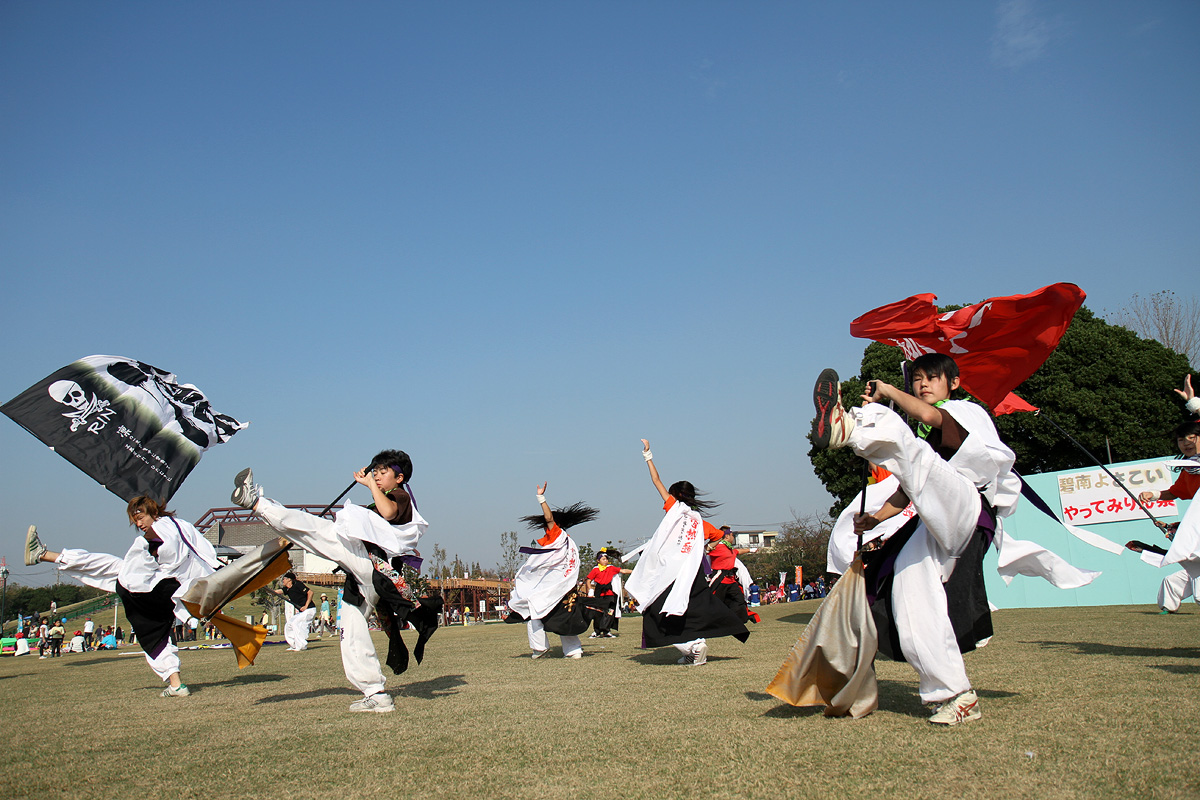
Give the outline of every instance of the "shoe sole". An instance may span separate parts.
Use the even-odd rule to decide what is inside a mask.
[[[240,507],[247,508],[243,500],[238,499],[244,494],[252,494],[252,488],[247,484],[252,484],[253,480],[252,472],[252,468],[246,468],[239,472],[234,479],[235,490],[231,496],[231,502]]]
[[[812,433],[813,445],[818,449],[827,449],[831,438],[832,430],[832,419],[834,407],[838,402],[839,387],[840,383],[838,374],[835,370],[827,368],[820,373],[813,389],[813,401],[816,412],[816,417],[813,422]]]

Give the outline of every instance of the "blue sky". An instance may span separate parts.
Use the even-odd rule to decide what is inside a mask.
[[[434,541],[469,561],[497,562],[500,534],[536,508],[534,485],[548,479],[551,503],[590,502],[602,517],[576,533],[580,541],[644,540],[661,514],[637,441],[649,437],[665,480],[689,479],[723,503],[717,523],[768,527],[830,505],[806,458],[812,380],[824,365],[853,375],[866,342],[849,337],[848,322],[873,307],[924,291],[952,304],[1029,291],[1060,280],[1079,283],[1095,312],[1116,311],[1134,294],[1168,289],[1193,297],[1200,237],[1200,6],[1190,2],[824,3],[5,3],[0,6],[0,326],[5,344],[0,396],[4,401],[73,359],[96,353],[130,356],[175,372],[251,427],[207,454],[172,503],[188,520],[227,502],[232,474],[251,464],[271,495],[286,503],[331,501],[378,448],[401,447],[414,457],[413,486]],[[52,581],[51,569],[21,566],[23,530],[36,522],[49,544],[123,553],[131,536],[120,502],[5,418],[0,426],[0,546],[18,583]]]

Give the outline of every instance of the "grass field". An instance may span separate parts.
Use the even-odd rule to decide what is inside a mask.
[[[388,715],[347,713],[356,696],[344,680],[336,640],[314,640],[305,654],[267,646],[254,666],[239,672],[228,650],[183,651],[183,675],[194,695],[170,700],[136,648],[39,661],[35,656],[0,658],[1,797],[329,797],[620,798],[844,796],[1102,798],[1200,797],[1200,612],[1189,604],[1181,614],[1159,617],[1154,606],[1013,610],[994,614],[996,635],[990,646],[967,656],[967,667],[982,700],[983,719],[951,729],[933,729],[915,693],[915,676],[907,665],[879,660],[880,710],[860,721],[824,719],[819,710],[787,707],[763,691],[817,605],[809,601],[761,609],[764,619],[744,646],[731,639],[711,640],[709,664],[695,669],[675,665],[676,650],[639,651],[640,619],[628,619],[620,639],[586,640],[583,660],[529,659],[523,626],[493,624],[443,629],[431,640],[425,662],[389,682],[398,710]]]

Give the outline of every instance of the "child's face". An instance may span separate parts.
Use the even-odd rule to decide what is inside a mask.
[[[144,511],[140,510],[134,513],[133,518],[134,524],[144,533],[151,531],[155,519]]]
[[[1177,446],[1180,451],[1185,457],[1190,458],[1197,454],[1198,438],[1196,434],[1189,434],[1189,435],[1177,438]]]
[[[373,476],[378,487],[383,493],[388,493],[398,488],[401,484],[401,479],[391,467],[378,467],[373,470]]]
[[[957,377],[948,382],[944,374],[934,377],[929,375],[922,370],[916,370],[913,376],[913,395],[931,405],[939,401],[949,399],[953,390],[959,387],[960,382]]]

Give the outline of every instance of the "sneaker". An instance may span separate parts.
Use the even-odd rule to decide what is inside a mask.
[[[539,650],[533,652],[531,656],[532,659],[538,659],[545,656],[549,650]]]
[[[935,725],[952,726],[964,721],[975,720],[981,718],[981,712],[977,695],[973,690],[969,690],[941,704],[930,717],[929,722]]]
[[[1160,610],[1159,615],[1166,615],[1171,614],[1176,612],[1163,608],[1161,609]]]
[[[564,658],[571,659],[580,659],[582,656],[581,652],[568,655],[564,655]]]
[[[352,703],[348,709],[352,712],[363,712],[386,713],[394,711],[395,707],[394,702],[391,696],[381,692]]]
[[[701,642],[693,648],[693,657],[692,666],[699,666],[705,664],[707,660],[707,646],[706,642]]]
[[[252,511],[256,502],[262,495],[262,487],[254,483],[253,473],[249,467],[236,474],[234,481],[235,489],[231,496],[231,501],[236,505]]]
[[[161,697],[185,697],[191,695],[187,685],[181,684],[178,688],[169,686],[161,693]]]
[[[812,440],[815,448],[819,450],[837,448],[845,445],[854,428],[854,419],[842,408],[839,377],[834,369],[825,369],[819,375],[813,390],[813,398],[816,414],[812,428]]]
[[[27,531],[25,550],[25,566],[33,566],[39,563],[43,554],[47,553],[49,549],[41,543],[37,533],[35,525],[30,525]]]
[[[589,639],[592,639],[597,638],[601,635],[599,634],[594,632],[589,635]]]
[[[693,656],[689,655],[685,655],[678,659],[676,663],[682,665],[691,665],[695,662]]]

